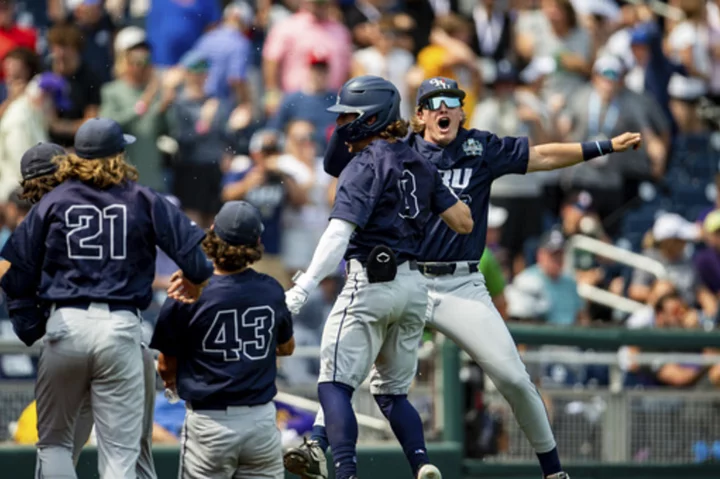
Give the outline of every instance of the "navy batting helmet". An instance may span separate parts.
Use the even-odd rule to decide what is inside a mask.
[[[367,75],[353,78],[344,84],[337,97],[337,103],[326,110],[330,112],[341,114],[348,113],[356,113],[359,117],[344,125],[338,126],[336,130],[339,137],[346,142],[354,142],[362,140],[384,131],[387,126],[400,119],[400,95],[396,87],[390,82],[380,77]],[[367,124],[371,117],[376,117],[376,121],[371,124]]]

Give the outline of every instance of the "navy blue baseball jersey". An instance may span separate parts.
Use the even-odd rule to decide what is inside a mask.
[[[403,142],[390,143],[382,139],[372,143],[354,157],[339,176],[335,201],[330,217],[345,220],[358,226],[350,240],[345,258],[358,260],[364,263],[373,248],[381,244],[391,247],[400,261],[418,258],[425,228],[433,214],[440,214],[457,202],[457,197],[444,185],[436,168],[426,159],[416,153]]]
[[[294,336],[291,315],[286,306],[284,292],[280,284],[271,277],[249,269],[235,274],[213,276],[197,302],[188,305],[168,298],[162,307],[150,346],[169,356],[177,357],[177,391],[180,397],[198,409],[209,409],[230,406],[247,406],[264,404],[271,401],[276,393],[276,347],[289,341]]]
[[[475,225],[471,235],[459,235],[454,232],[439,218],[433,218],[429,224],[424,237],[421,256],[424,261],[478,261],[481,257],[485,247],[490,190],[492,181],[506,174],[523,174],[527,172],[529,157],[529,144],[527,138],[499,137],[487,131],[461,129],[456,139],[444,148],[425,141],[419,134],[412,134],[407,140],[408,145],[424,157],[429,159],[438,169],[445,185],[453,189],[454,193],[470,207]]]
[[[44,196],[14,232],[0,254],[13,264],[1,284],[10,297],[19,298],[37,295],[41,300],[60,303],[64,301],[92,301],[118,303],[144,309],[151,303],[157,245],[175,261],[189,280],[200,284],[212,275],[212,266],[203,253],[200,244],[206,234],[190,221],[184,213],[162,196],[147,188],[131,182],[101,190],[72,179],[63,183]]]

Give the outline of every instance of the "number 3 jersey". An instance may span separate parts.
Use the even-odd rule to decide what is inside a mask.
[[[276,347],[289,341],[294,336],[291,315],[286,306],[284,292],[281,286],[275,279],[250,269],[230,275],[214,275],[196,303],[186,304],[168,299],[162,307],[150,346],[169,356],[177,357],[177,389],[179,396],[197,409],[260,405],[271,401],[276,393]]]
[[[185,214],[158,193],[131,181],[101,190],[71,179],[59,185],[43,197],[13,233],[0,254],[12,264],[12,269],[23,270],[22,280],[8,286],[8,295],[38,294],[41,299],[52,302],[72,301],[97,301],[109,303],[123,303],[142,309],[147,308],[152,300],[152,285],[155,275],[156,245],[179,265],[189,279],[200,283],[212,275],[212,267],[199,249],[205,233],[190,221]],[[199,254],[200,261],[192,262]]]
[[[401,141],[390,143],[384,140],[377,140],[356,155],[344,169],[339,177],[335,201],[330,218],[341,219],[355,224],[357,228],[350,240],[345,259],[356,259],[364,263],[374,247],[381,244],[390,247],[396,254],[399,262],[418,258],[425,227],[433,214],[441,214],[459,200],[450,189],[444,185],[435,166]]]

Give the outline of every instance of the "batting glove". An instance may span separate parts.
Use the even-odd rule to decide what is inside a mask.
[[[308,292],[300,286],[296,285],[289,290],[285,292],[286,305],[289,311],[293,314],[298,314],[303,306],[307,302],[308,296]]]

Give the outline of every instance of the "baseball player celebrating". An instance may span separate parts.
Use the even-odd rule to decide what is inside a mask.
[[[25,319],[24,329],[34,330],[38,340],[45,328],[45,345],[39,362],[36,389],[38,420],[38,478],[75,477],[72,453],[78,408],[89,393],[98,437],[99,473],[103,479],[134,479],[140,448],[143,414],[144,385],[139,311],[146,308],[151,301],[156,245],[166,252],[185,273],[178,290],[188,296],[197,295],[213,270],[199,245],[206,234],[191,223],[183,213],[158,194],[136,183],[137,171],[124,160],[125,146],[134,141],[116,122],[106,119],[91,119],[84,123],[75,136],[75,153],[62,157],[56,174],[59,184],[39,201],[9,239],[1,254],[11,265],[1,284],[11,302],[10,316]],[[50,313],[45,324],[42,305],[50,305]]]
[[[340,176],[330,222],[318,245],[307,272],[296,277],[294,286],[285,295],[290,312],[297,313],[305,302],[309,291],[334,270],[345,254],[349,278],[331,312],[325,326],[321,344],[321,366],[318,389],[319,398],[328,420],[327,434],[333,450],[336,478],[344,479],[357,477],[356,448],[358,428],[351,404],[352,393],[365,380],[374,362],[376,373],[370,388],[410,461],[416,477],[427,479],[440,478],[439,469],[429,464],[420,417],[407,399],[407,393],[416,370],[417,351],[422,333],[427,305],[427,291],[415,262],[427,221],[433,212],[460,234],[473,230],[469,210],[442,182],[435,168],[400,141],[407,133],[407,124],[399,118],[400,94],[390,82],[375,76],[362,76],[350,80],[340,89],[337,104],[327,109],[337,114],[337,135],[357,154]],[[301,469],[304,464],[288,464],[289,469]]]
[[[560,169],[612,153],[639,147],[642,137],[637,133],[625,133],[611,140],[580,143],[552,143],[530,147],[527,138],[500,138],[490,132],[463,129],[464,115],[462,107],[465,94],[453,79],[438,77],[423,81],[418,91],[416,115],[412,121],[413,133],[406,139],[406,143],[437,166],[444,181],[471,209],[476,226],[470,235],[458,235],[437,218],[429,222],[424,238],[419,269],[427,279],[429,305],[427,323],[452,340],[481,366],[511,406],[520,426],[536,451],[545,479],[570,479],[562,469],[554,438],[542,400],[527,372],[508,329],[492,302],[479,269],[479,263],[485,244],[490,187],[493,180],[507,174],[523,174],[535,171]],[[322,474],[327,441],[322,410],[318,415],[311,440],[286,453],[286,461],[304,463],[307,478],[325,478]],[[333,142],[337,150],[326,152],[325,171],[334,176],[341,175],[351,159]]]
[[[179,477],[183,479],[260,478],[280,479],[284,478],[281,438],[276,423],[276,409],[272,401],[276,393],[277,356],[289,356],[294,350],[292,319],[286,306],[283,287],[270,276],[256,272],[249,266],[261,258],[263,250],[260,240],[263,229],[262,216],[254,206],[242,201],[233,201],[225,204],[215,218],[214,224],[203,243],[203,248],[214,265],[215,273],[197,302],[188,305],[169,299],[163,304],[150,346],[161,351],[158,368],[167,388],[176,389],[180,397],[186,401],[187,411],[183,430]]]
[[[57,165],[53,158],[65,156],[66,152],[61,146],[51,143],[38,143],[23,154],[21,159],[22,189],[21,198],[35,205],[47,193],[57,186],[58,180],[56,175]],[[152,453],[152,433],[155,399],[155,366],[153,356],[149,349],[143,345],[143,368],[145,384],[145,396],[143,426],[140,456],[138,460],[136,470],[138,479],[156,479],[156,475]],[[73,454],[73,464],[77,465],[83,447],[89,439],[94,424],[89,394],[80,407],[75,427]],[[31,331],[28,337],[27,332],[16,328],[17,335],[28,338],[26,342],[28,346],[32,345],[37,338]],[[27,323],[16,316],[13,321],[20,328]],[[44,333],[44,322],[41,332]]]

